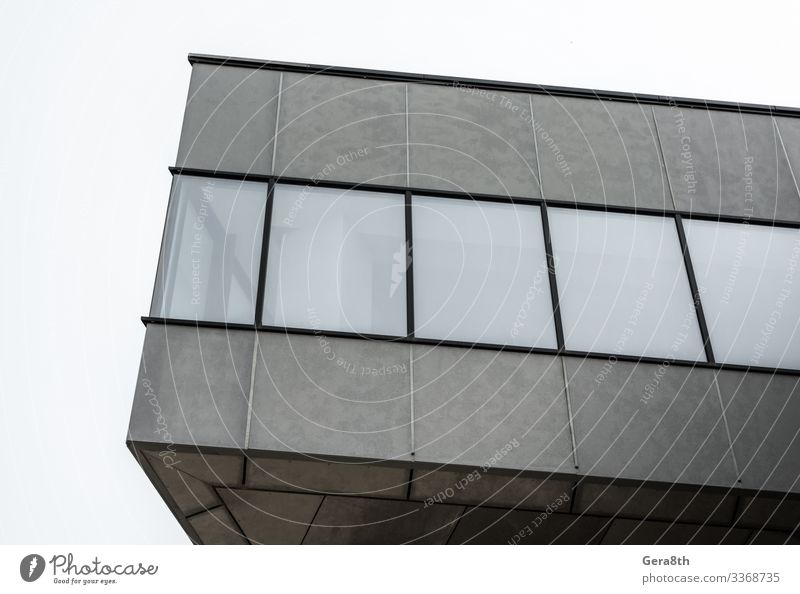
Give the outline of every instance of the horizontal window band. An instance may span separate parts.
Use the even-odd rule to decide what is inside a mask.
[[[523,204],[546,205],[550,207],[629,214],[671,217],[678,215],[684,218],[717,222],[800,229],[800,221],[778,220],[719,214],[672,210],[667,210],[619,205],[590,203],[506,195],[497,195],[439,190],[401,186],[368,184],[330,180],[315,180],[302,178],[176,167],[168,167],[171,175],[179,175],[256,182],[292,185],[383,193],[402,194],[409,192],[414,196],[435,197],[512,204]]]
[[[489,90],[543,95],[640,104],[659,105],[702,109],[708,111],[730,111],[738,113],[749,113],[770,116],[800,117],[800,109],[791,107],[691,98],[557,86],[432,75],[324,65],[318,65],[188,53],[189,64],[204,64],[228,67],[233,67],[344,77],[403,83],[414,83],[440,86],[463,87]]]
[[[454,341],[447,340],[427,339],[409,336],[402,337],[367,334],[360,334],[355,332],[329,331],[319,329],[278,327],[259,324],[244,324],[142,316],[141,320],[145,326],[151,324],[185,326],[202,328],[259,331],[291,335],[323,336],[334,338],[346,338],[380,342],[387,342],[484,350],[569,357],[583,359],[593,359],[668,366],[691,367],[724,371],[766,373],[774,375],[800,376],[800,370],[697,361],[607,353],[576,351],[568,349],[561,350],[544,348]]]

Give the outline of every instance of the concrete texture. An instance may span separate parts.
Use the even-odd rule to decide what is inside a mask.
[[[539,161],[545,198],[551,199],[663,209],[673,208],[651,106],[646,105],[535,95],[533,99]]]
[[[277,493],[248,490],[236,490],[220,489],[219,493],[230,512],[244,532],[251,544],[301,544],[311,522],[324,497],[318,495]]]
[[[800,536],[791,536],[784,533],[771,531],[759,530],[754,532],[752,539],[747,544],[764,545],[800,545]]]
[[[470,482],[468,470],[432,470],[426,466],[390,468],[368,464],[326,463],[268,457],[258,454],[258,465],[315,483],[310,490],[290,490],[265,473],[254,472],[253,457],[249,455],[247,488],[241,488],[240,476],[231,485],[214,486],[161,464],[152,480],[193,539],[209,544],[242,544],[235,532],[241,528],[251,544],[440,543],[504,544],[595,543],[705,543],[724,542],[791,543],[800,522],[800,500],[762,494],[755,498],[740,491],[693,490],[685,486],[629,483],[605,485],[584,480],[574,492],[568,479],[516,477],[494,471],[485,475],[475,468],[480,477]],[[338,483],[365,484],[387,479],[389,471],[413,472],[414,487],[391,490],[393,497],[330,495],[337,469],[344,475]],[[161,462],[156,451],[141,454],[152,463]]]
[[[426,508],[420,503],[403,501],[375,500],[328,496],[324,500],[304,542],[310,544],[445,544],[455,522],[464,510],[461,506],[446,506],[434,505]]]
[[[712,370],[685,367],[619,362],[612,365],[602,360],[566,358],[567,377],[572,406],[580,472],[585,475],[728,487],[735,486],[737,477]]]
[[[741,483],[744,488],[800,493],[800,407],[800,377],[773,375],[766,373],[744,373],[723,370],[718,377],[721,396],[729,423],[734,450],[741,472]]]
[[[576,491],[573,512],[604,516],[620,516],[630,518],[698,523],[707,522],[717,524],[730,523],[735,515],[736,505],[736,496],[726,491],[712,491],[675,487],[669,488],[638,485],[626,485],[585,482],[580,483]]]
[[[136,441],[241,448],[244,444],[254,336],[252,332],[151,324],[147,328],[129,428],[129,439]]]
[[[170,494],[179,510],[185,515],[190,515],[218,506],[221,502],[214,489],[209,484],[180,471],[174,466],[168,466],[149,456],[147,461]]]
[[[390,467],[359,463],[332,463],[262,457],[249,457],[248,462],[246,486],[250,488],[305,492],[318,492],[328,494],[342,494],[401,499],[405,497],[410,470],[399,467]]]
[[[488,506],[543,510],[560,496],[571,493],[572,481],[567,480],[528,478],[515,475],[490,474],[479,469],[470,471],[449,471],[421,469],[414,471],[410,499],[431,503],[439,500],[451,504],[481,505]]]
[[[224,506],[190,517],[189,522],[200,538],[202,544],[218,544],[233,545],[248,544],[227,509]]]
[[[760,115],[660,106],[656,106],[655,111],[663,153],[677,209],[695,212],[774,219],[800,220],[800,198],[771,118]]]
[[[407,165],[405,103],[405,84],[352,78],[284,73],[275,168],[278,175],[378,184],[405,185]]]
[[[414,346],[414,392],[416,460],[444,464],[460,464],[479,467],[571,472],[573,465],[567,406],[561,362],[557,357],[444,347]]]
[[[275,131],[279,72],[197,64],[193,68],[176,165],[182,167],[263,174],[271,173],[273,142]]]
[[[409,459],[411,451],[410,434],[410,413],[409,346],[405,344],[325,337],[260,333],[259,339],[260,348],[256,367],[249,446],[254,449],[356,457],[371,459]]]
[[[701,526],[668,522],[658,522],[621,519],[614,520],[601,544],[623,545],[643,545],[648,544],[671,545],[691,544],[695,545],[740,544],[746,544],[751,534],[751,530],[711,526]]]
[[[739,505],[738,516],[735,523],[739,526],[760,529],[764,528],[792,532],[800,529],[800,499],[762,495],[758,497],[742,497]]]
[[[524,544],[528,545],[561,544],[599,544],[606,526],[610,520],[602,518],[580,517],[556,513],[499,510],[495,509],[473,508],[463,515],[450,541],[450,544],[475,544],[479,545],[500,544]]]
[[[528,96],[514,93],[488,92],[456,87],[408,84],[411,187],[427,188],[528,197],[540,197],[535,149]]]
[[[143,449],[153,465],[160,462],[162,466],[170,466],[178,470],[182,473],[193,477],[211,485],[233,485],[241,482],[243,470],[244,457],[237,455],[225,455],[196,452],[172,451],[163,448],[159,450],[151,449]]]
[[[781,147],[789,163],[789,167],[792,173],[792,180],[794,184],[796,192],[800,195],[800,118],[775,117],[774,121],[778,131]],[[778,188],[782,193],[786,188]],[[791,194],[791,189],[786,193]]]

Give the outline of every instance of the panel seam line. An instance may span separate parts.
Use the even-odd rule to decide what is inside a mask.
[[[279,85],[277,102],[275,124],[275,128],[273,144],[273,150],[271,171],[273,175],[275,174],[277,147],[279,131],[279,123],[283,85],[283,72],[280,72]]]
[[[786,160],[797,194],[800,198],[800,183],[799,185],[794,170],[794,168],[790,159],[776,119],[775,117],[771,117],[772,121],[783,151],[784,156]]]
[[[574,465],[577,470],[579,467],[579,463],[577,447],[576,443],[571,402],[569,391],[566,365],[564,357],[559,357],[561,363],[563,376],[565,387],[565,393],[569,423],[569,428],[572,447],[573,459]]]
[[[540,192],[540,196],[544,201],[544,196],[542,176],[536,132],[536,126],[535,122],[532,95],[528,95],[529,99],[529,105],[531,116],[531,128],[533,136],[536,167],[536,172],[537,182]]]
[[[254,332],[254,339],[249,391],[248,404],[248,408],[245,433],[244,446],[245,450],[249,449],[253,406],[254,388],[258,348],[258,333]]]
[[[663,168],[663,174],[667,182],[667,186],[670,196],[670,200],[675,211],[678,211],[672,186],[664,149],[661,138],[657,119],[654,106],[651,105],[651,112],[653,120],[658,148],[660,161]]]

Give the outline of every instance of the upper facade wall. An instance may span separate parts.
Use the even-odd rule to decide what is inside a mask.
[[[470,86],[416,83],[195,63],[193,71],[176,166],[190,168],[501,195],[780,220],[800,221],[800,118],[683,107],[482,89]]]

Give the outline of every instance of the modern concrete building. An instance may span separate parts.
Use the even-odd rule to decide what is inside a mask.
[[[191,55],[192,73],[157,276],[126,444],[187,533],[195,543],[753,543],[797,543],[800,520],[800,110],[562,88]]]

